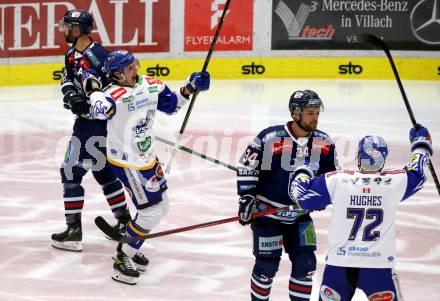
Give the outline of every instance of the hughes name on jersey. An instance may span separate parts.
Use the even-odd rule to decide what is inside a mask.
[[[188,100],[179,93],[172,92],[165,84],[155,78],[139,75],[137,82],[134,87],[119,86],[112,84],[107,87],[103,93],[97,92],[90,95],[91,105],[91,115],[93,119],[108,119],[107,132],[108,130],[107,143],[107,157],[109,162],[117,166],[142,170],[146,170],[152,168],[155,164],[157,160],[154,150],[154,136],[152,132],[152,128],[157,110],[161,111],[167,114],[172,114],[178,111]]]
[[[291,200],[288,193],[289,177],[297,167],[306,164],[310,166],[316,176],[318,175],[338,169],[335,146],[329,136],[324,132],[316,130],[308,137],[296,138],[291,131],[291,121],[284,125],[279,125],[268,128],[259,133],[255,139],[251,141],[240,160],[238,166],[238,192],[239,196],[251,195],[257,198],[259,211],[291,205]],[[283,222],[291,223],[299,216],[308,212],[294,210],[281,212],[267,217],[279,220]]]
[[[290,187],[292,199],[296,201],[301,208],[311,210],[319,210],[324,208],[328,205],[333,203],[333,211],[329,234],[329,247],[327,259],[327,264],[336,266],[376,268],[393,268],[395,255],[395,214],[398,204],[420,190],[425,180],[424,168],[426,164],[427,158],[424,154],[414,153],[408,166],[401,169],[369,174],[348,170],[334,171],[312,179],[304,177],[292,182]]]

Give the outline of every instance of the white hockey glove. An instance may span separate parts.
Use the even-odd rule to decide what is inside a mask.
[[[255,211],[256,207],[256,198],[250,195],[243,195],[239,200],[239,204],[238,217],[240,218],[239,223],[244,226],[252,222],[252,215]]]

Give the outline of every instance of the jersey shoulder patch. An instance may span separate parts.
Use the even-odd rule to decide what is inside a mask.
[[[285,130],[283,125],[276,125],[278,126],[273,126],[265,129],[259,133],[258,137],[262,140],[263,143],[265,143],[270,140],[277,138],[288,137],[288,135],[286,131]]]

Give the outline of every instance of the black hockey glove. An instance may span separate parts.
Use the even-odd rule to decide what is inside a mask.
[[[244,226],[253,222],[252,215],[255,211],[256,207],[256,198],[250,195],[243,195],[239,200],[239,204],[238,217],[240,218],[239,223]]]
[[[73,94],[69,95],[70,91],[68,94],[66,94],[64,98],[68,97],[68,101],[67,102],[73,114],[80,115],[84,114],[88,114],[90,111],[90,105],[87,101],[87,97],[77,94],[71,93]]]

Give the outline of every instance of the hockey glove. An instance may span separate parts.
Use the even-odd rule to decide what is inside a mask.
[[[313,178],[314,176],[313,172],[308,165],[301,165],[303,166],[298,166],[293,173],[292,178],[294,180],[296,180],[302,177]]]
[[[256,208],[256,198],[250,195],[243,195],[239,200],[239,204],[238,217],[240,218],[239,223],[244,226],[252,222],[252,215],[254,212]]]
[[[411,151],[413,151],[418,148],[422,148],[425,150],[432,156],[433,152],[432,146],[432,142],[430,134],[427,128],[426,128],[419,124],[417,124],[416,129],[412,128],[411,128],[409,133],[409,137],[411,144]]]
[[[77,95],[77,94],[76,90],[70,88],[68,91],[66,88],[67,92],[65,92],[63,99],[63,107],[68,110],[71,110],[71,108],[69,104],[69,100],[75,95]]]
[[[201,91],[205,91],[209,89],[210,83],[210,76],[209,72],[205,71],[206,72],[195,72],[190,75],[187,79],[185,83],[186,84],[186,88],[190,93],[194,93],[196,90]]]
[[[87,99],[86,97],[78,94],[69,97],[68,103],[70,107],[73,114],[79,115],[86,114],[90,113],[90,104],[88,104]]]

